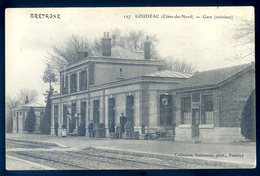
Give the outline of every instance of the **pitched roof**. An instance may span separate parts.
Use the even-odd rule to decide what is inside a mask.
[[[200,72],[196,72],[192,77],[182,82],[178,85],[177,86],[175,90],[185,89],[205,87],[208,86],[215,86],[224,81],[227,80],[233,76],[247,69],[251,66],[255,64],[254,63],[250,63],[248,64],[238,65],[236,66],[228,67],[212,70],[204,71]]]
[[[28,109],[32,107],[35,108],[45,108],[45,105],[38,103],[26,103],[28,104],[24,104],[18,107],[11,109],[14,110]]]
[[[21,106],[22,107],[36,107],[34,108],[41,107],[46,107],[42,104],[38,103],[28,103]]]
[[[189,78],[193,75],[189,73],[178,72],[171,70],[161,70],[163,71],[159,71],[145,75],[146,76],[158,77],[162,77],[177,78]]]
[[[144,60],[144,56],[143,55],[136,52],[130,51],[126,49],[119,46],[116,46],[111,48],[111,56],[108,56],[112,58],[123,59],[127,59],[140,60]],[[100,55],[97,56],[101,57],[105,57],[100,54]]]

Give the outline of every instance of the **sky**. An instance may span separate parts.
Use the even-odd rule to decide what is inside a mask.
[[[51,50],[52,45],[62,46],[68,37],[73,34],[83,36],[91,40],[102,37],[104,32],[108,32],[116,28],[126,32],[132,30],[141,30],[150,35],[157,35],[159,41],[157,49],[161,57],[172,56],[179,59],[183,59],[193,64],[197,71],[201,71],[246,63],[254,61],[254,53],[240,60],[233,60],[236,56],[240,56],[250,51],[254,51],[254,42],[245,44],[243,40],[235,40],[233,37],[237,30],[237,26],[242,25],[244,20],[254,21],[254,7],[167,7],[145,8],[140,8],[48,8],[6,9],[6,38],[5,42],[6,46],[6,95],[16,97],[20,90],[24,88],[37,90],[39,94],[38,103],[44,104],[44,97],[43,93],[48,89],[48,84],[43,82],[41,77],[43,73],[47,61],[46,57]],[[60,14],[60,19],[35,18],[31,18],[31,14]],[[171,16],[175,18],[162,18],[166,16]],[[223,18],[214,19],[215,15]],[[191,16],[194,18],[180,18]],[[146,18],[151,15],[154,18]],[[130,15],[130,19],[125,17]],[[176,15],[181,17],[176,18]]]

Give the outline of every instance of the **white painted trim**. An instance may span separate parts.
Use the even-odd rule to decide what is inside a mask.
[[[191,128],[191,124],[181,124],[178,126],[176,127],[183,128]]]
[[[200,124],[199,126],[200,130],[202,128],[214,128],[214,124]]]

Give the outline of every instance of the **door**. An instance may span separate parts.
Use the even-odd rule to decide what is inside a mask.
[[[86,132],[86,125],[85,121],[86,117],[86,102],[81,102],[80,105],[80,114],[79,118],[80,116],[78,123],[79,123],[78,134],[81,136],[85,136]]]
[[[71,119],[69,121],[69,133],[73,133],[75,128],[76,128],[76,116],[75,118],[76,110],[76,103],[72,103],[71,110]]]
[[[99,110],[99,100],[93,100],[93,109],[94,107],[93,112],[93,122],[95,123],[99,123],[99,115],[100,117]]]
[[[85,123],[86,115],[86,102],[81,102],[81,106],[80,104],[81,110],[80,111],[81,119],[80,124],[81,122]]]
[[[67,106],[65,105],[63,105],[63,121],[62,125],[67,128],[67,112],[68,114]]]
[[[59,117],[58,110],[58,106],[54,106],[54,124],[58,123],[58,115]],[[60,125],[60,124],[59,123],[59,125]]]
[[[108,101],[108,118],[109,118],[108,120],[110,128],[109,131],[111,132],[115,132],[115,98],[109,98]]]
[[[199,109],[192,109],[192,137],[194,138],[198,138],[199,136],[199,126],[200,120]]]
[[[126,114],[127,120],[131,122],[133,125],[134,123],[134,96],[130,95],[131,96],[127,96],[126,103]]]

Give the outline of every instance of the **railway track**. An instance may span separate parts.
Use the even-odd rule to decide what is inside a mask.
[[[43,151],[43,150],[34,149],[30,150],[21,150],[17,151],[7,150],[7,154],[11,156],[26,160],[37,163],[57,169],[65,170],[70,169],[83,169],[87,170],[94,169],[166,169],[197,168],[220,168],[227,167],[221,163],[215,163],[211,162],[199,161],[194,162],[194,160],[187,159],[170,156],[166,156],[140,153],[121,151],[103,149],[95,148],[89,148],[81,150],[58,150],[58,147],[57,150],[51,150],[47,149]],[[26,142],[21,142],[8,141],[9,145],[23,146],[23,148],[27,147],[32,148],[31,144],[27,144]],[[33,146],[34,147],[41,146],[37,144]],[[235,165],[232,167],[237,168],[237,166]]]
[[[135,160],[131,159],[114,157],[110,156],[105,156],[101,154],[96,154],[81,152],[72,151],[70,152],[59,152],[55,151],[47,152],[42,152],[42,151],[38,154],[27,151],[18,151],[16,152],[9,152],[8,154],[12,156],[20,158],[39,163],[40,162],[41,164],[54,167],[58,169],[105,169],[103,168],[112,169],[131,169],[154,168],[165,168],[169,169],[173,168],[171,165],[154,163],[155,162],[148,162]]]
[[[31,154],[20,152],[14,152],[17,154],[10,154],[9,152],[9,155],[14,156],[18,158],[19,158],[35,162],[39,163],[37,162],[41,161],[41,164],[57,168],[54,166],[58,164],[64,166],[60,168],[64,168],[68,167],[70,169],[87,169],[86,167],[82,167],[71,163],[63,162],[59,160],[55,160],[50,158],[45,157],[37,156]]]

